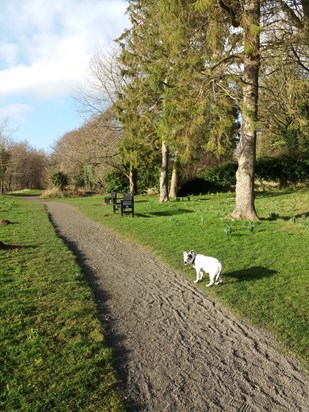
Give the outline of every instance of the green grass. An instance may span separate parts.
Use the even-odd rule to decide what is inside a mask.
[[[0,224],[0,241],[8,245],[19,245],[19,250],[0,250],[0,274],[1,290],[0,313],[0,356],[1,360],[0,377],[0,410],[29,412],[54,411],[112,411],[116,412],[124,410],[115,387],[117,380],[112,365],[112,353],[104,341],[104,330],[98,319],[93,296],[73,255],[56,235],[42,205],[32,203],[15,196],[0,196],[0,220],[7,219],[14,223],[6,226]]]
[[[281,344],[281,349],[299,357],[305,366],[308,362],[309,335],[308,331],[309,319],[308,314],[309,276],[308,250],[309,238],[309,192],[304,189],[257,194],[256,205],[261,220],[255,223],[231,221],[228,217],[235,204],[234,194],[224,194],[193,197],[160,205],[157,198],[145,197],[136,197],[136,214],[133,219],[129,216],[121,217],[119,213],[113,215],[111,206],[103,204],[102,197],[83,198],[64,200],[76,206],[86,215],[126,237],[148,248],[160,256],[162,260],[192,281],[195,275],[193,269],[184,267],[182,261],[182,251],[193,249],[199,253],[216,256],[224,263],[224,283],[218,287],[205,289],[206,279],[199,285],[205,292],[221,300],[236,313],[273,333]]]
[[[93,296],[73,255],[56,235],[42,205],[28,202],[20,195],[0,197],[0,218],[12,221],[11,225],[0,225],[0,241],[21,246],[19,250],[0,251],[0,280],[1,284],[0,319],[0,355],[2,361],[0,371],[0,410],[13,411],[120,411],[124,409],[116,389],[117,379],[112,367],[112,354],[104,340],[104,330],[98,319]],[[285,351],[297,355],[305,367],[308,362],[308,296],[309,192],[304,190],[259,194],[256,203],[261,220],[253,225],[247,222],[233,222],[226,217],[234,209],[234,194],[225,194],[193,197],[160,205],[157,198],[136,197],[136,217],[113,215],[111,205],[105,205],[102,196],[60,200],[75,205],[86,215],[154,252],[165,262],[193,282],[194,272],[192,268],[183,267],[182,251],[191,249],[220,258],[224,266],[223,285],[205,289],[206,279],[198,285],[204,292],[222,301],[236,313],[273,332]]]

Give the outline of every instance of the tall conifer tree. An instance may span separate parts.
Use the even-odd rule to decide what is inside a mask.
[[[258,122],[259,70],[263,51],[260,46],[261,33],[264,29],[261,25],[261,17],[264,25],[266,25],[283,17],[289,22],[287,26],[293,33],[298,30],[302,37],[308,38],[308,27],[309,9],[307,0],[286,1],[278,0],[196,0],[195,4],[197,8],[207,13],[205,24],[214,23],[218,28],[217,34],[222,37],[222,28],[229,26],[229,35],[225,30],[224,35],[227,44],[232,44],[231,39],[235,37],[234,47],[227,49],[225,58],[218,58],[217,66],[221,66],[227,62],[231,62],[228,70],[235,70],[237,63],[240,69],[238,79],[236,78],[242,100],[239,104],[241,109],[242,123],[242,129],[239,150],[236,191],[236,207],[232,214],[235,219],[254,220],[258,218],[255,208],[254,195],[254,176],[256,152],[256,138]]]
[[[157,151],[157,135],[156,130],[157,118],[161,110],[160,94],[152,85],[149,81],[147,74],[149,64],[155,56],[157,35],[156,34],[157,26],[151,18],[154,6],[152,0],[130,0],[128,10],[132,26],[130,30],[125,31],[118,41],[121,47],[121,52],[119,60],[121,71],[126,83],[122,91],[118,96],[118,101],[116,106],[119,114],[119,118],[123,127],[124,135],[121,146],[121,150],[124,162],[129,165],[130,175],[133,180],[131,183],[131,191],[136,192],[136,180],[137,172],[140,162],[145,162],[150,160],[153,152]]]
[[[124,73],[128,73],[129,81],[128,86],[120,100],[123,110],[122,120],[128,132],[133,132],[132,139],[138,140],[138,131],[134,130],[135,118],[142,122],[147,119],[162,146],[162,157],[160,187],[160,202],[168,201],[167,171],[170,154],[173,160],[173,175],[171,192],[175,197],[177,189],[178,166],[191,161],[198,156],[202,148],[206,151],[210,150],[219,154],[223,153],[235,126],[235,105],[231,97],[223,93],[229,86],[222,74],[221,67],[210,73],[210,57],[207,39],[211,38],[203,16],[192,7],[193,1],[175,0],[130,1],[129,11],[133,25],[132,29],[121,37],[124,43],[121,61],[124,67]],[[216,53],[224,51],[224,41],[216,41]],[[216,82],[211,81],[215,74]],[[139,99],[143,95],[143,102]]]

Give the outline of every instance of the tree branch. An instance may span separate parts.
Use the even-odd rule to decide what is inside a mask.
[[[301,61],[299,56],[293,46],[291,46],[292,53],[293,53],[298,63],[305,71],[309,72],[309,67],[305,66],[302,61]]]
[[[231,23],[233,27],[239,27],[240,25],[239,19],[237,17],[236,11],[230,6],[226,4],[225,3],[223,0],[219,0],[219,4],[222,9],[228,13],[231,19]]]
[[[213,66],[211,68],[212,72],[214,70],[221,65],[231,60],[237,59],[235,60],[241,60],[241,56],[238,54],[233,54],[231,55],[230,55],[224,58],[218,62]]]
[[[308,0],[303,0],[301,1],[304,15],[305,25],[308,25],[309,23],[309,4]]]
[[[284,0],[279,0],[279,4],[280,4],[282,9],[287,15],[289,19],[297,28],[302,29],[304,26],[303,22],[301,20],[296,14],[293,9],[290,8]],[[305,0],[301,3],[308,3],[308,0],[306,2]]]

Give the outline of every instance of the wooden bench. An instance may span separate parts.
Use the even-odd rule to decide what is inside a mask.
[[[122,217],[124,215],[126,211],[131,211],[132,217],[134,217],[134,195],[133,195],[129,193],[124,193],[121,199],[120,197],[120,200],[117,196],[117,192],[111,192],[111,193],[110,197],[113,208],[113,213],[117,213],[115,212],[120,209]]]
[[[113,213],[115,213],[117,209],[120,209],[121,204],[119,200],[117,198],[117,192],[111,192],[110,197],[113,208]]]
[[[124,192],[123,197],[120,201],[120,206],[121,214],[123,217],[124,213],[128,210],[131,210],[131,214],[133,218],[134,216],[134,195],[129,193],[125,193]]]

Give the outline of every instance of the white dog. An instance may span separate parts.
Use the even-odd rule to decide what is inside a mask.
[[[202,279],[204,273],[209,273],[210,282],[205,286],[209,287],[215,283],[217,285],[222,282],[221,276],[222,268],[222,264],[216,258],[194,253],[194,251],[187,252],[183,251],[184,263],[186,265],[191,263],[196,271],[196,280],[193,282],[196,283]]]

